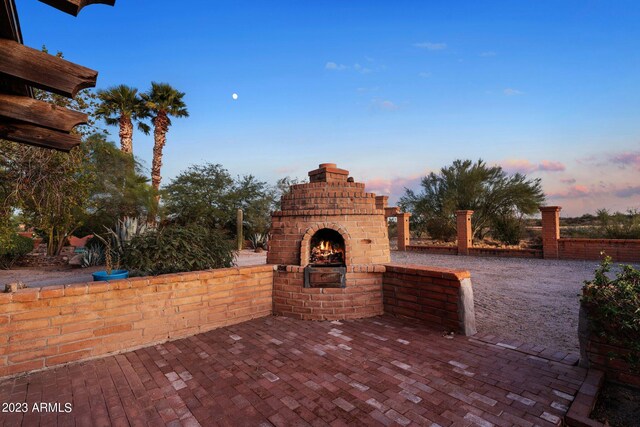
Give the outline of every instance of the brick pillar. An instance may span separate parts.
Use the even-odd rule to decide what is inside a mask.
[[[545,206],[540,208],[542,216],[542,231],[543,253],[543,257],[546,259],[558,259],[559,255],[559,250],[558,241],[560,237],[559,214],[561,207],[557,206]]]
[[[469,250],[472,246],[472,234],[471,219],[473,212],[472,210],[456,210],[457,222],[457,237],[458,255],[469,255]]]
[[[409,219],[412,213],[396,213],[397,223],[397,243],[399,251],[405,251],[407,246],[410,244],[410,226]]]

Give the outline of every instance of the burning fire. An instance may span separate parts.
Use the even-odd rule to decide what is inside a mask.
[[[331,241],[325,240],[321,240],[316,246],[312,248],[311,253],[311,262],[318,264],[341,263],[345,262],[344,261],[344,250],[338,245],[334,245]]]

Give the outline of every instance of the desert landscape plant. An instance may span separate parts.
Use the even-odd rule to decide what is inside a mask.
[[[223,232],[198,224],[192,224],[186,226],[172,225],[134,237],[126,246],[123,261],[123,265],[130,271],[140,275],[153,275],[218,268],[229,267],[233,264],[234,256],[234,244]]]
[[[150,90],[140,95],[150,115],[154,129],[154,141],[151,176],[153,189],[158,193],[161,181],[161,173],[163,154],[163,149],[166,144],[166,135],[171,124],[171,117],[188,117],[188,111],[184,99],[185,93],[180,92],[167,83],[162,83],[152,82]],[[159,202],[159,193],[157,199]]]
[[[137,89],[123,84],[111,87],[105,90],[98,90],[97,95],[100,102],[95,111],[96,117],[104,120],[107,125],[119,127],[120,148],[122,152],[133,155],[133,134],[134,122],[136,123],[139,130],[146,134],[150,133],[150,127],[142,121],[149,116],[149,112],[139,94]]]
[[[538,212],[538,207],[543,204],[545,198],[540,179],[529,179],[520,172],[510,175],[499,166],[489,166],[481,159],[475,162],[468,160],[456,160],[450,165],[442,168],[438,174],[433,172],[421,179],[422,193],[417,193],[407,188],[399,203],[402,209],[412,213],[413,226],[426,229],[435,238],[449,237],[455,234],[456,215],[456,210],[473,210],[472,231],[474,238],[482,238],[493,221],[499,218],[514,217],[518,218]]]
[[[612,263],[611,258],[607,256],[603,260],[595,273],[594,279],[585,283],[582,292],[581,303],[586,310],[591,331],[599,337],[612,344],[629,349],[627,353],[614,355],[627,361],[635,369],[640,371],[640,271],[629,265],[623,265],[613,278],[609,277]]]

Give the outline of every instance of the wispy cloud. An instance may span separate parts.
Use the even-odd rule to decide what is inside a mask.
[[[353,69],[361,73],[366,74],[367,74],[373,71],[370,68],[361,66],[361,65],[357,63],[353,65]]]
[[[348,70],[349,66],[343,64],[339,64],[334,62],[328,62],[324,65],[326,70],[339,71]]]
[[[575,178],[568,178],[564,179],[561,179],[560,181],[561,183],[570,184],[575,184],[577,182]]]
[[[447,44],[445,43],[424,42],[414,43],[414,47],[431,51],[443,50],[447,48]]]
[[[480,57],[493,57],[497,55],[497,53],[492,51],[485,51],[485,52],[478,53]]]
[[[349,70],[358,72],[364,74],[370,73],[374,71],[372,68],[366,67],[358,63],[351,65],[342,64],[331,61],[325,64],[325,70],[332,71],[347,71]],[[385,67],[378,67],[377,70],[383,69]]]
[[[380,99],[376,98],[377,99],[373,99],[371,103],[371,107],[376,110],[385,111],[395,111],[399,109],[398,105],[393,102],[389,100]]]
[[[399,198],[403,196],[405,192],[405,188],[415,190],[419,189],[422,178],[428,174],[426,172],[422,174],[418,174],[407,177],[397,177],[389,179],[383,178],[374,178],[366,181],[365,183],[367,191],[376,193],[382,195],[389,195],[390,199],[390,203],[395,203]]]
[[[279,175],[287,175],[297,171],[297,168],[292,166],[285,166],[275,169],[275,172]]]
[[[640,186],[628,186],[626,187],[621,189],[615,192],[615,195],[619,197],[625,197],[640,196]]]
[[[630,166],[639,170],[640,170],[640,151],[633,152],[629,151],[628,152],[624,152],[612,155],[610,158],[611,162],[623,168]]]
[[[499,165],[506,171],[510,173],[529,173],[538,171],[545,172],[558,172],[566,170],[565,165],[558,161],[542,160],[539,164],[535,164],[526,159],[509,159],[499,162]]]
[[[553,172],[557,172],[566,170],[566,169],[565,165],[560,162],[556,161],[542,160],[540,164],[538,166],[538,170],[543,171]]]
[[[418,76],[423,78],[427,78],[431,77],[431,73],[429,72],[422,72],[418,73]]]
[[[584,185],[573,185],[566,189],[555,192],[547,193],[547,197],[554,199],[570,199],[581,198],[591,196],[597,194],[602,193],[602,190],[599,190],[592,187],[591,188]]]
[[[525,93],[521,91],[516,89],[511,88],[507,88],[503,90],[504,95],[509,96],[515,96],[522,95]]]

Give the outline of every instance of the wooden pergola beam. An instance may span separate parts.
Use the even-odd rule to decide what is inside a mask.
[[[111,6],[115,5],[115,0],[39,0],[43,3],[47,4],[64,12],[72,15],[77,16],[80,11],[86,6],[93,4],[103,4]]]
[[[59,94],[68,97],[74,97],[79,90],[95,86],[98,72],[49,54],[25,46],[17,42],[6,39],[0,39],[0,74],[14,78],[29,85]]]
[[[0,120],[0,138],[11,141],[42,147],[54,149],[67,152],[81,143],[80,135],[66,133],[44,128],[29,124]]]
[[[87,123],[88,119],[88,115],[28,97],[4,94],[0,94],[0,119],[6,119],[29,123],[35,125],[69,133],[76,125]]]

